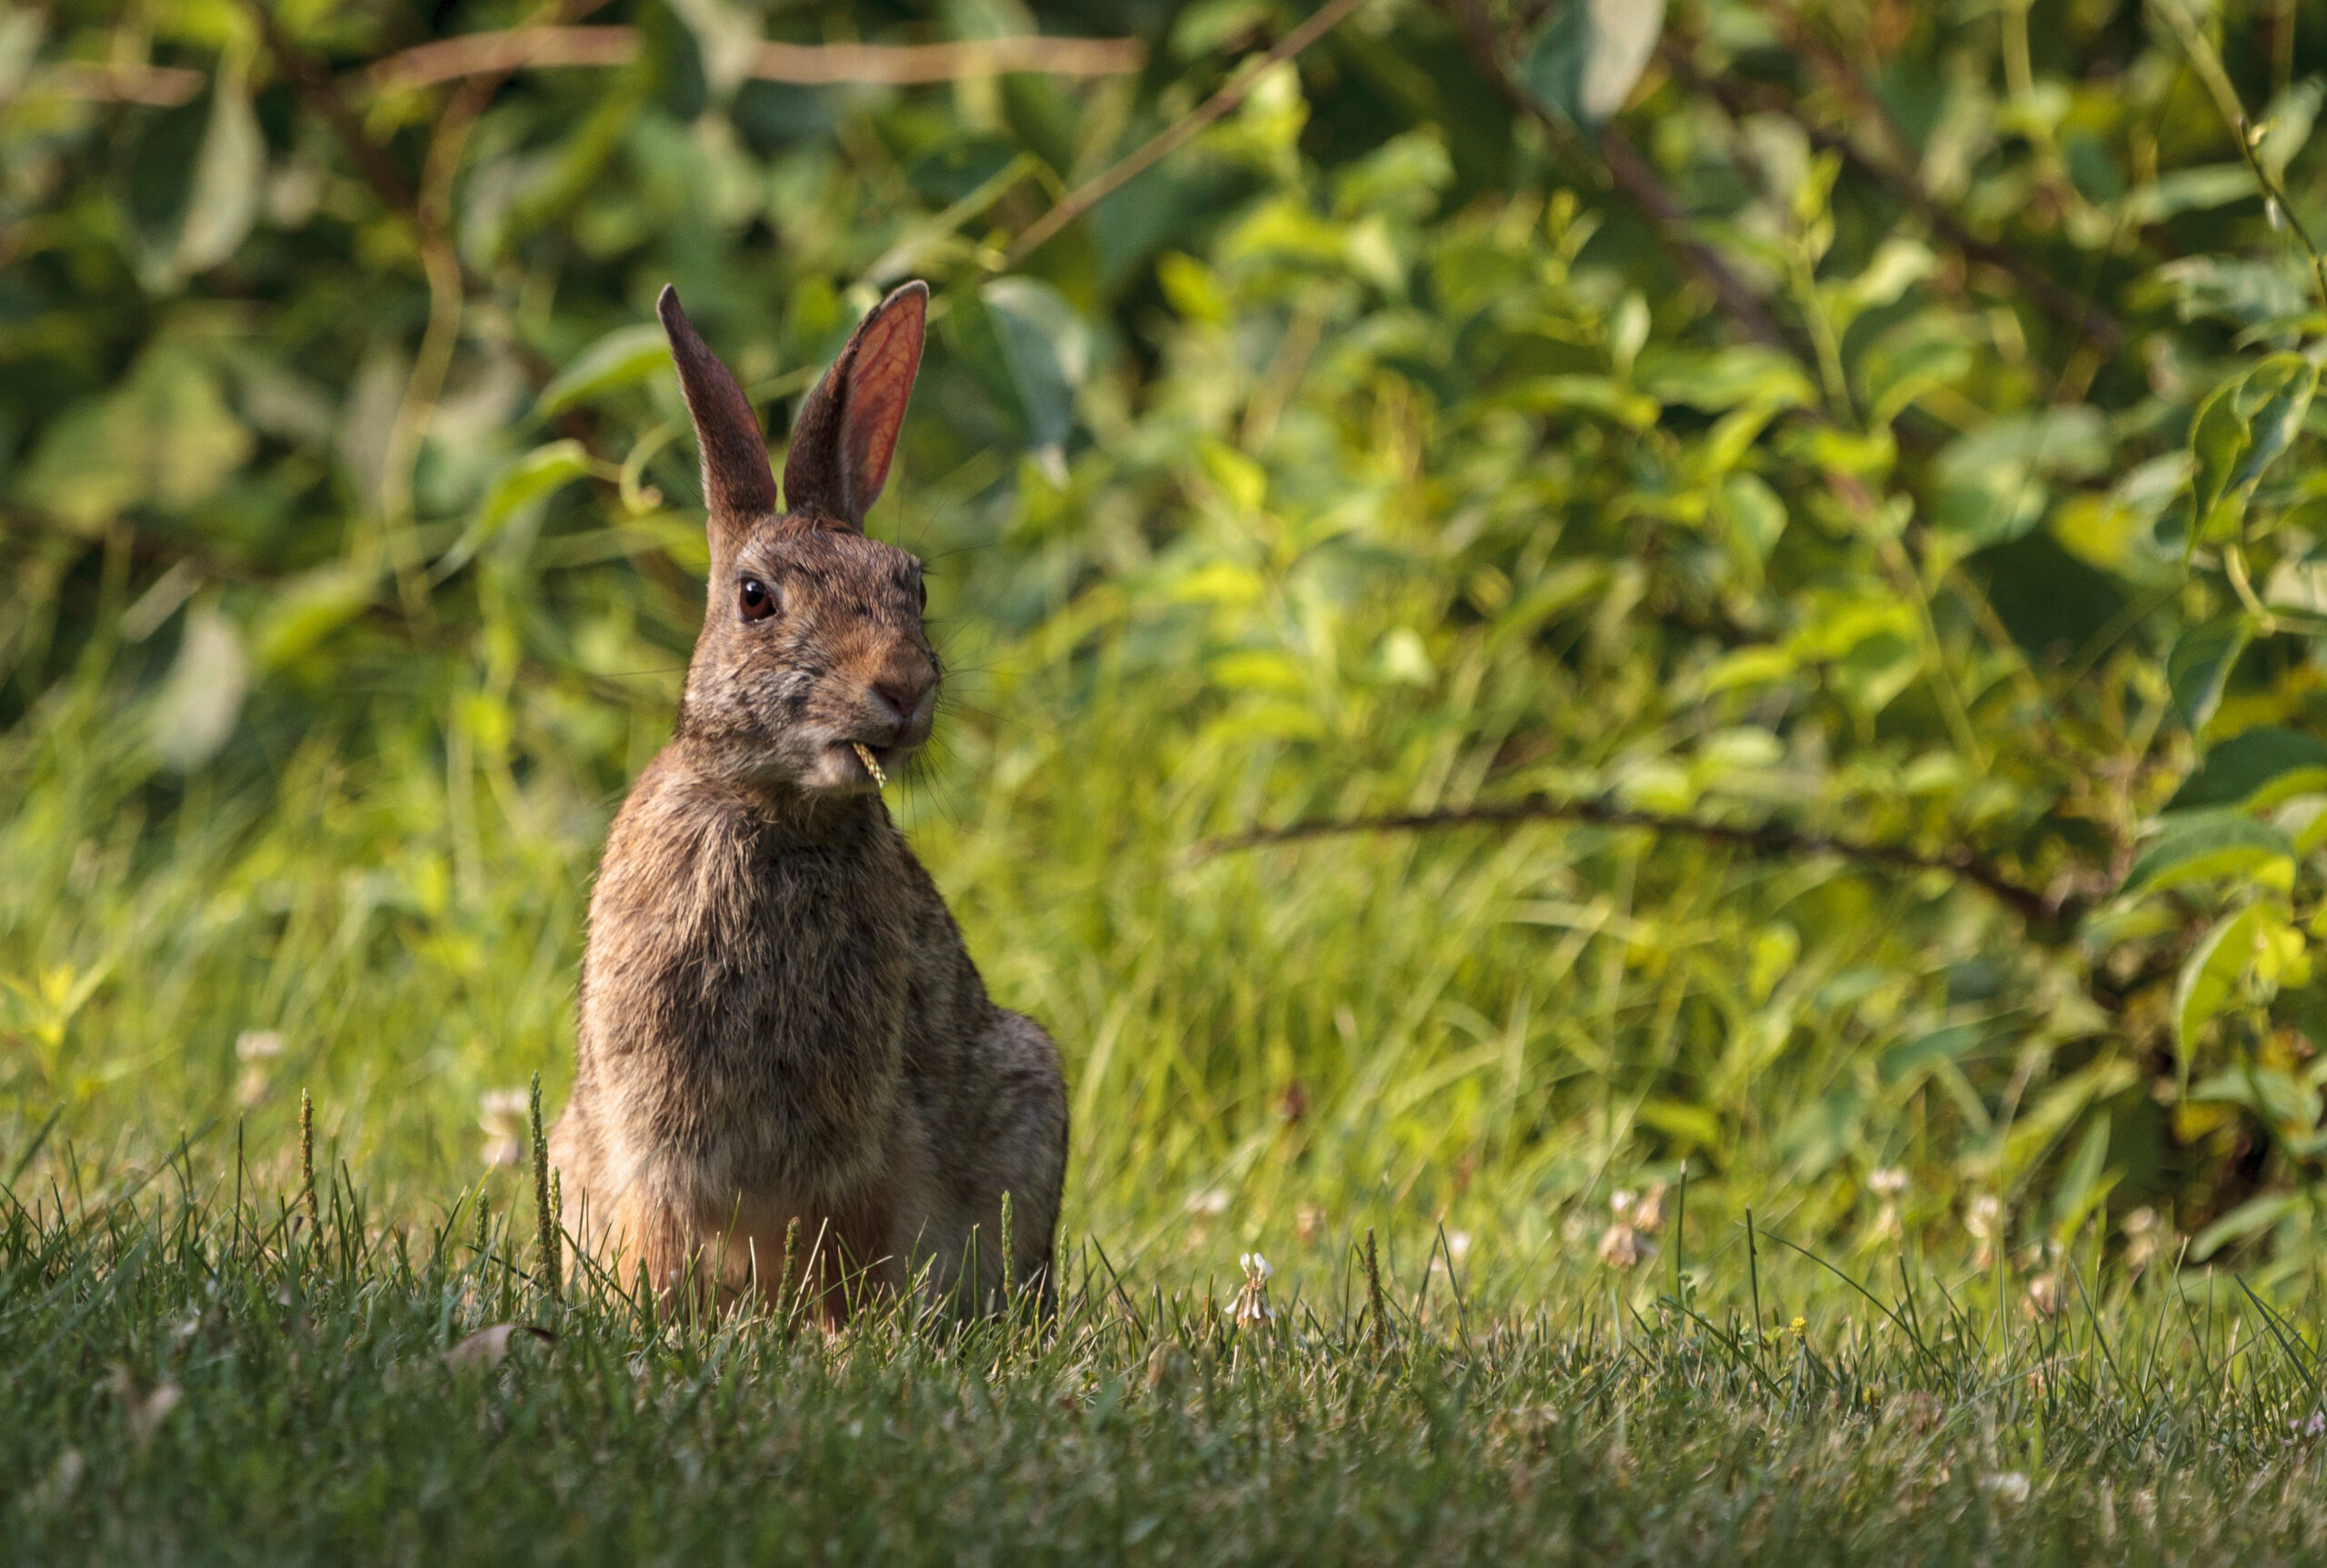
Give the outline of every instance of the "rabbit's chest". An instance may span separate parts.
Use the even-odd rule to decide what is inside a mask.
[[[782,1072],[809,1073],[823,1064],[842,1072],[896,1054],[909,983],[910,950],[902,927],[834,877],[782,870],[761,878],[732,942],[714,942],[706,955],[717,1015],[744,1054]]]
[[[835,1193],[863,1183],[879,1170],[900,1092],[913,964],[906,916],[883,891],[896,885],[886,843],[872,834],[825,845],[785,843],[747,815],[682,809],[651,795],[618,830],[593,900],[593,930],[584,974],[582,1029],[622,1144],[634,1158],[652,1154],[681,1185],[724,1203],[741,1194]]]
[[[844,868],[796,854],[762,861],[704,916],[712,939],[691,945],[694,998],[688,1038],[674,1055],[675,1104],[687,1107],[687,1136],[723,1189],[831,1188],[857,1179],[877,1164],[899,1087],[911,963],[902,925],[866,901]]]

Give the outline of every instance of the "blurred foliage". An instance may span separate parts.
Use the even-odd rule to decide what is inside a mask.
[[[2327,844],[2327,483],[2315,476],[2325,315],[2300,230],[2327,234],[2327,167],[2311,135],[2327,85],[2327,21],[2277,0],[1678,0],[1672,5],[1371,0],[1166,156],[1020,256],[1014,243],[1064,198],[1185,118],[1306,14],[1266,0],[578,5],[58,0],[0,16],[0,1074],[19,1126],[141,1148],[247,1108],[279,1144],[286,1089],[310,1084],[343,1151],[434,1190],[474,1159],[477,1096],[564,1060],[588,869],[619,791],[666,735],[704,564],[691,443],[648,306],[668,280],[783,432],[792,401],[884,285],[924,275],[937,291],[932,350],[878,532],[924,554],[953,682],[939,745],[894,799],[1004,1000],[1040,1014],[1066,1046],[1078,1123],[1072,1223],[1133,1231],[1133,1250],[1343,1227],[1385,1205],[1450,1216],[1511,1263],[1591,1236],[1614,1182],[1690,1176],[1705,1224],[1750,1204],[1807,1234],[2049,1242],[2185,1232],[2307,1273],[2327,1239],[2327,977],[2313,974]],[[803,86],[753,75],[757,41],[925,43],[1040,34],[1143,40],[1137,72]],[[399,85],[378,64],[436,41],[549,23],[630,28],[622,59]],[[1507,819],[1200,854],[1250,826],[1496,809]]]

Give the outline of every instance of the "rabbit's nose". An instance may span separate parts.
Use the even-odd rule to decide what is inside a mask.
[[[933,684],[932,678],[924,672],[906,672],[890,671],[872,683],[871,689],[877,703],[885,708],[899,735],[910,728]]]

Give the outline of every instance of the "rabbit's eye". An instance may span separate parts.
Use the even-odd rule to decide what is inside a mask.
[[[775,606],[774,596],[763,582],[757,578],[746,577],[741,581],[739,594],[741,614],[746,621],[764,620],[773,614]]]
[[[927,604],[927,594],[925,582],[916,579],[916,587],[920,610],[925,613]]]

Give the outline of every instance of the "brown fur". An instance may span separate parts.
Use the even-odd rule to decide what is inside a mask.
[[[1056,1049],[1038,1025],[992,1003],[940,894],[899,833],[850,745],[862,741],[893,771],[927,738],[939,671],[920,621],[920,563],[860,532],[864,513],[879,492],[920,351],[924,290],[916,283],[896,292],[867,318],[801,412],[785,483],[793,511],[778,514],[765,453],[747,403],[665,291],[663,311],[704,457],[712,558],[707,618],[686,678],[675,738],[640,777],[613,825],[591,904],[573,1097],[549,1139],[574,1225],[585,1245],[625,1279],[641,1261],[664,1292],[692,1277],[724,1296],[774,1284],[791,1221],[799,1220],[828,1321],[838,1321],[854,1290],[896,1293],[917,1282],[933,1303],[984,1310],[1002,1284],[1000,1203],[1011,1194],[1014,1283],[1047,1297],[1065,1153],[1066,1102]],[[774,600],[764,619],[744,614],[746,578]]]

